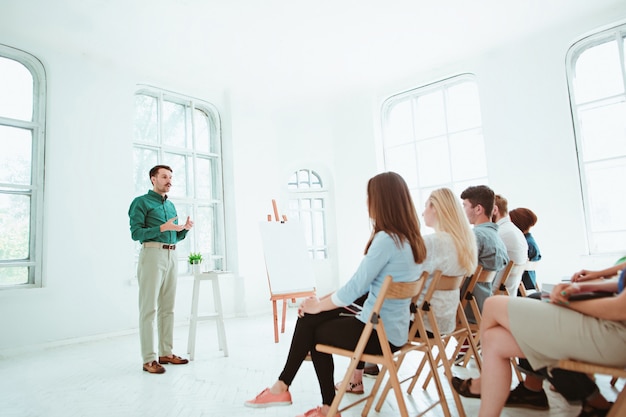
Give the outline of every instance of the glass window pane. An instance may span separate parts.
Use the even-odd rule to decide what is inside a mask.
[[[626,217],[623,213],[626,206],[626,193],[616,191],[616,186],[622,178],[626,178],[626,158],[619,158],[621,159],[597,163],[587,164],[586,174],[589,208],[591,212],[592,229],[594,232],[603,231],[626,230]],[[624,242],[620,243],[624,248]]]
[[[133,135],[135,142],[145,142],[156,143],[158,142],[157,105],[157,98],[148,95],[138,94],[135,97],[135,117]]]
[[[28,121],[32,120],[33,112],[33,101],[34,93],[33,77],[30,71],[21,63],[11,59],[0,57],[0,116],[15,119]]]
[[[575,72],[574,83],[576,103],[582,103],[597,99],[622,93],[624,92],[623,80],[619,58],[619,52],[616,41],[611,41],[585,50],[578,58],[575,64]]]
[[[10,268],[0,268],[0,286],[5,286],[27,284],[29,281],[29,267],[12,267]]]
[[[0,230],[3,230],[0,234],[0,260],[25,260],[29,259],[30,229],[30,213],[31,201],[30,196],[26,195],[6,194],[0,193]]]
[[[484,146],[484,141],[480,131],[475,130],[456,134],[450,136],[450,158],[454,182],[487,176],[487,169],[486,156]]]
[[[305,238],[307,246],[309,247],[313,246],[313,242],[312,219],[312,215],[310,211],[300,211],[300,223],[302,224],[305,234]]]
[[[608,232],[598,232],[594,233],[594,237],[592,244],[591,251],[596,253],[599,252],[608,252],[623,253],[624,249],[624,242],[626,242],[626,231],[612,231]]]
[[[399,144],[410,142],[413,138],[413,127],[411,103],[411,99],[408,98],[402,101],[395,102],[387,114],[385,128],[385,141],[388,146],[393,146]]]
[[[187,160],[188,158],[184,155],[166,153],[164,156],[164,164],[170,166],[172,169],[172,186],[170,190],[169,197],[186,197],[192,195],[192,192],[189,186],[187,178],[192,177],[188,174],[190,171],[192,162]]]
[[[212,168],[212,160],[205,158],[196,158],[196,191],[197,193],[196,198],[205,199],[213,199],[218,197],[214,193],[215,188],[213,182],[216,177],[214,170]]]
[[[194,114],[195,142],[196,150],[199,152],[211,152],[210,143],[210,134],[211,130],[210,127],[209,118],[206,112],[199,109],[195,109]]]
[[[410,189],[417,187],[417,160],[415,150],[415,145],[412,143],[409,144],[385,149],[385,153],[384,157],[385,161],[385,168],[390,171],[394,171],[403,177]]]
[[[415,136],[416,140],[442,135],[446,133],[446,120],[443,99],[443,93],[440,89],[430,93],[421,95],[416,98],[415,115]]]
[[[325,239],[325,230],[324,217],[324,213],[319,211],[313,212],[314,226],[313,232],[314,238],[314,246],[323,246],[326,244]]]
[[[0,182],[27,185],[31,185],[32,157],[32,131],[19,128],[4,126],[0,126],[0,168]]]
[[[322,188],[322,183],[321,179],[318,174],[312,171],[311,172],[311,177],[310,175],[311,181],[310,180],[311,186],[311,188],[317,189]]]
[[[448,130],[451,132],[473,128],[480,127],[482,123],[481,118],[480,103],[478,93],[478,87],[476,83],[472,82],[464,82],[454,85],[448,88],[448,101],[447,106]]]
[[[319,198],[315,198],[314,200],[313,198],[313,205],[312,205],[314,209],[323,209],[324,207],[324,199]]]
[[[153,187],[149,177],[149,173],[151,168],[158,164],[158,152],[154,149],[141,148],[135,147],[133,150],[134,167],[133,172],[133,179],[135,186],[135,193],[138,195],[144,194]]]
[[[626,103],[622,102],[616,104],[579,111],[579,120],[582,134],[583,156],[583,161],[591,161],[604,158],[609,158],[622,155],[626,155]]]
[[[197,237],[196,246],[196,250],[206,255],[213,254],[215,249],[213,239],[215,235],[216,231],[214,227],[215,222],[214,217],[214,208],[211,206],[199,206],[197,212],[197,216],[194,220],[194,229],[197,225],[196,235]]]
[[[451,176],[448,145],[445,137],[439,137],[434,139],[420,141],[416,143],[417,151],[417,164],[420,187],[426,187],[451,182]]]
[[[167,101],[163,101],[163,109],[162,113],[163,121],[163,143],[166,145],[180,147],[185,147],[187,135],[186,126],[186,113],[185,106],[180,104]]]

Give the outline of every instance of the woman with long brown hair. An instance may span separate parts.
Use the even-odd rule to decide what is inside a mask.
[[[299,314],[286,363],[278,379],[271,387],[264,390],[255,398],[244,403],[250,407],[266,407],[291,404],[291,396],[288,390],[300,366],[309,352],[315,367],[322,395],[322,405],[307,412],[305,417],[316,417],[325,416],[335,396],[332,355],[315,351],[316,343],[327,344],[346,349],[354,349],[371,311],[385,276],[391,275],[396,283],[416,280],[422,272],[421,264],[426,257],[426,247],[420,233],[420,225],[407,185],[400,175],[392,172],[386,172],[369,179],[367,190],[367,204],[372,226],[372,234],[366,245],[364,259],[350,280],[336,292],[322,298],[312,297],[305,299],[300,306]],[[389,344],[392,351],[399,349],[407,340],[409,321],[409,299],[384,303],[380,313],[385,322]],[[365,293],[368,293],[361,312],[354,317],[341,316],[338,312]],[[372,333],[366,352],[372,354],[382,354],[376,333]]]

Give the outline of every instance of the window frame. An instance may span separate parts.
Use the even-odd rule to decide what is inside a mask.
[[[305,230],[306,237],[310,232],[311,242],[306,241],[307,251],[310,258],[314,261],[324,261],[330,259],[328,236],[328,190],[323,179],[319,173],[312,169],[304,168],[300,168],[294,171],[287,182],[289,217],[293,218],[295,214],[301,222],[303,227],[308,226],[300,219],[304,213],[310,213],[311,222],[308,230]],[[314,213],[321,213],[321,223],[323,244],[316,244],[316,226],[318,222],[315,217]],[[322,208],[306,207],[302,207],[303,200],[322,200]],[[305,182],[299,180],[301,172],[306,172],[309,180]],[[323,257],[317,257],[316,253],[323,253]],[[297,202],[297,208],[292,207],[293,202]],[[305,183],[309,186],[306,187],[299,187]],[[290,180],[295,176],[296,182]]]
[[[0,125],[32,130],[32,143],[31,182],[29,186],[19,185],[20,191],[2,191],[2,193],[13,194],[26,194],[31,196],[30,211],[29,253],[28,259],[18,260],[0,260],[0,268],[23,267],[28,267],[28,280],[25,284],[5,285],[0,285],[0,290],[27,288],[40,288],[44,285],[43,274],[43,240],[44,221],[45,149],[46,127],[46,107],[47,93],[46,72],[42,62],[36,57],[24,51],[0,43],[0,56],[20,63],[31,73],[33,81],[33,113],[30,121],[13,119],[0,116]],[[7,189],[16,188],[14,184],[1,183],[2,187]]]
[[[180,206],[191,207],[190,217],[195,221],[200,207],[213,206],[213,224],[210,229],[217,231],[216,235],[211,236],[213,249],[213,253],[203,253],[204,259],[210,269],[216,269],[227,270],[228,261],[226,251],[226,230],[224,208],[223,162],[221,121],[219,112],[214,105],[206,101],[152,86],[140,84],[135,92],[135,96],[144,94],[156,98],[160,103],[169,102],[185,106],[190,111],[191,146],[179,147],[163,143],[163,126],[161,118],[162,104],[158,104],[157,117],[158,138],[157,143],[133,140],[133,149],[144,149],[157,150],[157,163],[171,165],[164,158],[164,153],[180,155],[193,159],[193,172],[187,171],[183,173],[174,171],[174,179],[178,176],[184,176],[185,184],[193,186],[192,197],[187,194],[183,196],[171,195],[171,200],[176,206],[178,212]],[[198,150],[195,143],[195,118],[193,113],[197,110],[203,111],[212,122],[212,129],[210,139],[215,138],[214,146],[208,152]],[[213,169],[215,176],[211,184],[216,187],[211,198],[197,198],[197,181],[198,159],[207,159],[216,165]],[[188,253],[177,251],[179,266],[179,272],[185,274],[194,273],[188,261]],[[197,246],[199,229],[195,227],[188,232],[186,239],[190,240],[190,252],[201,252]]]
[[[415,113],[413,108],[414,104],[411,104],[412,126],[411,139],[399,143],[387,144],[387,126],[389,122],[389,116],[394,106],[406,100],[415,100],[419,97],[443,90],[444,98],[444,112],[446,119],[445,135],[448,150],[447,157],[451,161],[452,156],[450,144],[450,137],[460,132],[477,130],[481,135],[485,161],[484,176],[469,177],[455,180],[451,172],[450,180],[436,185],[422,185],[417,170],[414,178],[405,178],[418,208],[423,206],[431,190],[442,187],[448,187],[458,194],[469,185],[479,183],[489,185],[489,174],[486,159],[486,152],[480,95],[478,95],[478,110],[480,114],[480,125],[469,129],[451,130],[448,120],[448,102],[447,89],[466,82],[471,82],[475,84],[477,92],[479,93],[477,78],[473,73],[462,73],[392,95],[385,99],[381,106],[381,112],[380,123],[383,160],[383,165],[386,170],[390,169],[387,158],[389,150],[397,146],[413,144],[414,150],[417,142],[430,140],[434,137],[419,140],[415,135]],[[416,185],[412,185],[412,180],[415,180]],[[417,150],[414,155],[417,159]],[[452,161],[449,166],[452,167]]]
[[[618,25],[602,29],[590,35],[584,37],[573,43],[569,48],[566,55],[565,65],[574,137],[574,143],[576,151],[579,180],[584,217],[585,238],[586,251],[588,255],[615,254],[623,255],[622,251],[626,249],[626,244],[619,249],[596,249],[597,235],[605,233],[599,230],[594,230],[593,226],[595,217],[592,212],[591,193],[588,186],[587,166],[601,162],[618,159],[617,157],[606,158],[589,161],[584,160],[584,147],[581,121],[579,117],[579,109],[601,108],[613,104],[626,101],[626,59],[625,55],[626,33],[626,23]],[[576,64],[583,53],[593,48],[611,42],[616,42],[619,52],[619,58],[622,75],[622,93],[610,96],[605,96],[581,103],[576,102],[575,80],[576,70]],[[626,158],[626,153],[619,157]],[[626,167],[626,163],[618,165]],[[623,228],[621,232],[626,232]]]

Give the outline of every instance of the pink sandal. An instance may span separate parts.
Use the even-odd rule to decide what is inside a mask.
[[[347,387],[345,392],[359,395],[364,394],[363,384],[362,382],[356,383],[354,383],[350,382]],[[342,383],[338,383],[335,385],[335,389],[338,390],[341,384]]]

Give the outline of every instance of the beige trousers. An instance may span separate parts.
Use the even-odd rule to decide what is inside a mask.
[[[176,292],[177,276],[177,259],[175,250],[142,247],[139,257],[137,274],[139,287],[139,328],[142,358],[144,364],[158,359],[154,346],[154,324],[156,316],[158,333],[158,356],[166,356],[172,354],[173,340],[174,309]]]

